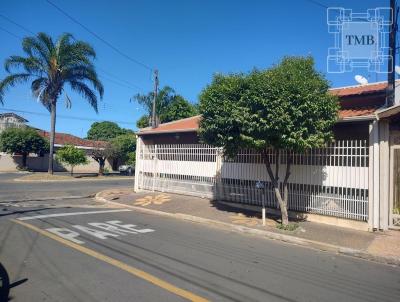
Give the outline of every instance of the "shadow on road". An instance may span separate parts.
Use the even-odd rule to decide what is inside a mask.
[[[21,214],[26,213],[33,212],[44,211],[42,210],[52,209],[50,208],[42,208],[36,209],[24,210],[10,211],[7,209],[3,208],[3,213],[0,213],[0,217],[5,216],[13,215],[17,214]],[[4,213],[5,212],[7,213]],[[0,301],[1,302],[1,299]]]
[[[26,278],[16,281],[10,284],[9,276],[4,266],[0,263],[0,301],[8,301],[12,300],[12,296],[10,299],[9,295],[10,289],[14,287],[19,286],[29,280]]]

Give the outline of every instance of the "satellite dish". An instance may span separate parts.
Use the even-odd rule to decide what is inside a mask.
[[[356,75],[355,78],[355,79],[360,85],[364,85],[368,84],[368,80],[364,77],[360,75]]]
[[[395,68],[395,72],[400,75],[400,66],[396,65]]]

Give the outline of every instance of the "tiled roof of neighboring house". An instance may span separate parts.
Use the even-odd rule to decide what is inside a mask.
[[[197,131],[201,117],[200,115],[159,125],[158,127],[154,128],[149,127],[141,129],[138,133],[140,135],[161,133],[182,132],[192,132]],[[380,82],[363,85],[352,86],[330,89],[330,92],[342,99],[349,97],[354,97],[364,95],[378,94],[384,93],[387,87],[387,82]],[[349,107],[347,106],[339,111],[339,119],[348,119],[373,115],[376,110],[382,106],[380,105],[373,105],[369,104],[365,106],[359,106]]]
[[[58,145],[63,145],[68,144],[76,146],[84,147],[89,148],[101,148],[105,147],[106,143],[107,142],[101,141],[97,141],[93,140],[83,139],[73,135],[64,133],[57,133],[56,131],[55,138],[55,144]],[[38,133],[43,137],[49,139],[50,137],[50,133],[46,131],[38,129]]]
[[[387,82],[379,82],[375,83],[372,83],[364,85],[350,86],[330,89],[331,93],[340,97],[345,97],[349,96],[362,95],[375,93],[379,92],[383,92],[386,90],[387,86]]]
[[[369,116],[374,114],[374,112],[380,107],[376,107],[372,106],[373,107],[362,107],[349,109],[345,109],[339,110],[339,117],[340,119],[356,117],[361,116]]]
[[[9,117],[13,117],[20,121],[21,122],[26,123],[29,121],[24,118],[14,113],[4,113],[0,114],[0,119],[2,118]]]
[[[196,116],[187,118],[179,120],[161,124],[158,127],[154,128],[149,127],[140,129],[139,133],[142,134],[151,133],[155,133],[155,132],[159,133],[180,132],[186,132],[197,131],[201,117],[202,116],[198,115]]]

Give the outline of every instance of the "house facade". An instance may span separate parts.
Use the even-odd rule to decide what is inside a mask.
[[[299,212],[316,214],[361,223],[370,230],[386,230],[390,228],[400,228],[400,108],[398,96],[394,106],[388,107],[386,103],[386,82],[330,89],[330,93],[337,95],[340,101],[339,118],[333,130],[335,141],[324,148],[310,150],[303,154],[295,154],[294,159],[293,171],[290,181],[291,194],[289,198],[289,209]],[[249,150],[244,150],[234,159],[225,158],[220,149],[201,144],[197,132],[201,116],[189,118],[163,124],[155,128],[145,128],[138,131],[135,190],[149,189],[189,194],[260,206],[264,204],[272,208],[277,206],[260,156]],[[255,183],[260,180],[265,182],[265,188],[261,192],[255,188]],[[275,160],[271,152],[271,162]]]
[[[66,144],[73,145],[76,147],[85,151],[87,155],[88,162],[87,164],[78,166],[74,168],[74,172],[79,173],[97,173],[99,169],[99,164],[89,155],[93,149],[102,148],[105,146],[105,142],[83,139],[69,134],[56,132],[55,137],[55,151]],[[18,171],[18,167],[22,166],[22,156],[18,154],[13,154],[13,155],[2,152],[0,152],[0,172],[13,172]],[[22,117],[13,113],[0,114],[0,133],[8,128],[21,127],[28,127],[28,121]],[[30,154],[27,159],[27,169],[38,172],[48,170],[48,153],[41,156],[34,154]],[[70,167],[62,165],[62,164],[55,161],[54,170],[58,172],[65,171],[70,171]],[[36,129],[40,136],[49,140],[50,132],[39,129]],[[110,162],[106,161],[105,169],[113,170]]]

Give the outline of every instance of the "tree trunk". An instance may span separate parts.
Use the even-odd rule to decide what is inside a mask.
[[[70,171],[71,176],[73,176],[73,172],[74,166],[71,165],[71,173]]]
[[[279,150],[276,150],[275,154],[277,159],[276,163],[275,176],[272,170],[270,161],[269,160],[268,155],[266,150],[263,150],[263,156],[265,161],[266,169],[272,184],[275,195],[280,207],[282,223],[285,226],[289,224],[287,206],[288,194],[286,193],[283,198],[282,197],[281,191],[279,187],[279,177],[278,173],[279,169]],[[288,160],[284,184],[286,187],[286,192],[287,192],[287,181],[289,177],[290,173],[290,165]]]
[[[22,168],[25,169],[26,169],[27,165],[27,158],[28,154],[24,152],[23,154],[22,152]]]
[[[105,163],[105,159],[99,159],[99,175],[102,175],[100,176],[104,175],[104,169]]]
[[[283,184],[284,196],[284,201],[286,217],[287,222],[288,220],[287,216],[288,216],[287,210],[288,198],[288,180],[290,176],[291,173],[290,170],[292,162],[292,155],[290,151],[289,151],[287,155],[287,159],[286,170],[285,176]],[[282,219],[283,221],[283,217],[282,215]],[[283,216],[283,211],[282,214]]]
[[[51,123],[50,136],[50,140],[49,145],[50,143],[49,154],[48,174],[53,174],[54,170],[53,168],[54,158],[54,146],[55,134],[56,114],[56,102],[54,99],[51,103],[50,109],[51,117]]]

